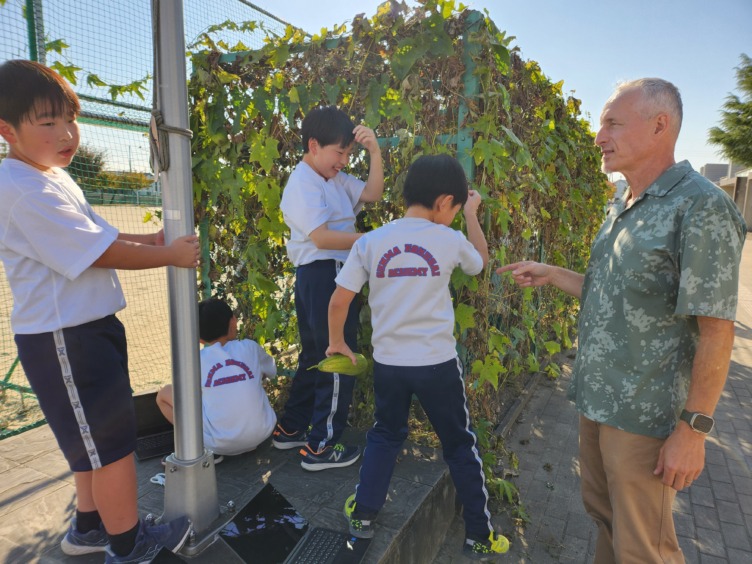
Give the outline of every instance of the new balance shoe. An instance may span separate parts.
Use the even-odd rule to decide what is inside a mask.
[[[465,556],[476,561],[487,562],[497,561],[500,555],[507,552],[509,548],[509,542],[507,538],[493,531],[486,540],[476,540],[467,538],[463,547],[463,552]]]
[[[355,511],[356,507],[355,496],[357,494],[353,494],[346,500],[343,513],[348,522],[349,532],[353,537],[369,539],[374,536],[373,522],[372,518],[366,519]]]
[[[278,424],[277,424],[272,434],[272,442],[274,447],[281,450],[286,450],[305,446],[307,444],[308,430],[303,430],[290,433],[286,431]]]
[[[73,517],[68,530],[61,542],[61,548],[64,553],[71,556],[82,555],[97,552],[104,552],[109,543],[109,540],[104,526],[101,522],[99,528],[83,533],[78,531],[75,517]]]
[[[302,457],[301,466],[305,469],[311,471],[318,471],[331,468],[344,467],[351,465],[360,457],[360,448],[356,446],[352,447],[343,445],[339,443],[333,446],[327,446],[318,452],[314,451],[307,445],[299,451]]]
[[[127,556],[116,556],[108,545],[106,552],[105,564],[146,564],[151,562],[157,555],[162,548],[166,548],[172,552],[179,550],[188,538],[191,528],[190,520],[186,517],[180,517],[166,523],[158,525],[147,525],[141,520],[133,551]]]

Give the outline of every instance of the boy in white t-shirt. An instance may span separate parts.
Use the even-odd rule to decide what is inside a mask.
[[[68,556],[106,551],[106,563],[148,561],[163,547],[177,551],[190,533],[190,521],[184,516],[161,525],[149,525],[139,519],[135,462],[136,421],[128,371],[125,329],[114,314],[126,306],[115,269],[141,269],[170,266],[196,269],[200,260],[198,237],[183,235],[165,247],[163,232],[147,235],[123,234],[96,214],[66,170],[78,148],[80,139],[77,119],[81,104],[70,86],[56,72],[34,61],[12,60],[0,64],[0,133],[9,146],[9,154],[0,164],[0,255],[14,300],[11,321],[21,365],[74,476],[76,493],[76,511],[60,547]]]
[[[366,234],[355,243],[345,264],[336,278],[337,287],[329,303],[329,346],[325,354],[343,353],[355,361],[353,353],[343,337],[343,325],[349,305],[365,283],[369,284],[368,300],[371,307],[375,402],[375,424],[368,433],[356,494],[346,500],[345,513],[351,535],[368,539],[374,535],[372,523],[385,501],[397,454],[408,433],[408,417],[412,396],[417,397],[442,443],[443,454],[464,509],[466,540],[463,550],[469,557],[480,560],[494,559],[505,550],[506,539],[495,532],[492,526],[483,468],[469,416],[462,366],[457,354],[454,336],[454,314],[449,284],[453,270],[458,267],[468,275],[478,274],[488,262],[487,244],[476,215],[481,199],[477,192],[468,188],[464,172],[457,160],[447,155],[421,156],[410,167],[404,184],[405,216]],[[463,204],[469,238],[449,227]]]
[[[228,304],[220,299],[213,298],[199,302],[199,334],[201,342],[204,346],[200,352],[204,446],[215,453],[215,464],[222,460],[216,455],[235,455],[253,450],[271,435],[276,423],[276,417],[262,384],[262,379],[276,376],[276,366],[272,357],[255,341],[247,339],[237,340],[237,320]],[[164,416],[172,423],[174,416],[172,385],[166,385],[157,393],[157,403]]]
[[[292,172],[285,187],[280,204],[284,219],[291,232],[287,244],[288,256],[296,268],[295,289],[295,306],[301,344],[296,371],[282,417],[273,434],[273,445],[280,450],[300,447],[301,465],[305,470],[314,471],[351,465],[360,457],[360,447],[343,445],[338,442],[346,425],[354,386],[354,378],[309,369],[324,359],[327,345],[328,302],[335,287],[334,280],[352,245],[362,234],[356,233],[355,219],[364,202],[377,202],[383,194],[383,167],[381,153],[373,130],[361,125],[355,126],[346,114],[334,106],[312,109],[304,118],[301,129],[304,157]],[[366,182],[344,172],[355,142],[366,148],[370,156],[369,176]],[[345,324],[345,339],[351,348],[356,348],[358,320],[357,302],[352,302]]]

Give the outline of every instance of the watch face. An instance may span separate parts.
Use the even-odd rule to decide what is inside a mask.
[[[705,433],[709,433],[712,429],[714,425],[714,419],[702,414],[697,413],[693,417],[691,426],[696,430]]]

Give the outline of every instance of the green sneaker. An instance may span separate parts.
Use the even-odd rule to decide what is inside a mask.
[[[463,547],[463,552],[465,556],[471,559],[483,562],[488,562],[497,561],[498,557],[509,550],[509,542],[507,538],[497,533],[491,532],[487,540],[481,541],[467,538]]]
[[[355,498],[355,494],[353,494],[347,498],[343,511],[344,516],[348,522],[349,532],[353,537],[368,539],[372,538],[374,534],[373,524],[372,520],[366,520],[361,518],[355,514],[356,505]]]

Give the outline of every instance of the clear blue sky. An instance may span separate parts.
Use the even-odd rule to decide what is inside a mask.
[[[677,160],[688,159],[697,170],[706,163],[727,161],[717,154],[717,148],[706,143],[708,128],[718,124],[721,107],[727,95],[736,89],[735,72],[743,52],[752,56],[752,0],[630,0],[626,2],[611,0],[473,0],[464,4],[478,10],[486,9],[499,28],[516,37],[513,44],[519,47],[524,58],[538,61],[544,73],[554,82],[564,79],[564,90],[582,101],[582,110],[596,129],[602,106],[619,81],[649,76],[657,76],[671,81],[679,87],[683,97],[685,118],[676,153]],[[374,14],[380,0],[252,0],[255,4],[292,24],[311,32],[349,21],[358,13]]]

